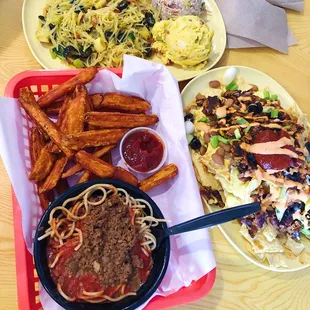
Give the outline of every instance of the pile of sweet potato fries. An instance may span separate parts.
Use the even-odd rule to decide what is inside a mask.
[[[177,175],[178,169],[176,165],[172,164],[167,165],[151,176],[139,182],[136,176],[123,168],[113,166],[110,152],[129,129],[142,126],[150,126],[156,124],[159,120],[156,115],[149,115],[144,113],[150,108],[150,104],[142,99],[115,93],[89,95],[85,85],[96,76],[97,69],[92,67],[85,69],[69,80],[47,92],[36,101],[32,92],[27,88],[20,88],[19,102],[35,125],[30,131],[30,156],[32,164],[32,170],[28,178],[36,183],[42,208],[46,209],[55,196],[60,194],[69,188],[67,178],[83,171],[77,183],[99,178],[112,178],[122,180],[135,186],[146,192]],[[59,115],[55,123],[49,119],[49,115]]]

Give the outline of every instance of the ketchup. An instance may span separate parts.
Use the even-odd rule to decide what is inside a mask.
[[[277,155],[272,155],[254,154],[257,162],[263,169],[268,170],[281,170],[289,168],[291,163],[291,158],[287,155],[275,154]],[[269,142],[276,141],[284,137],[290,138],[287,132],[281,130],[280,132],[276,132],[270,129],[266,129],[259,132],[254,140],[254,144],[259,143]],[[294,151],[293,146],[284,146],[283,148],[289,149]]]
[[[164,152],[164,147],[162,141],[154,134],[146,130],[141,130],[134,132],[125,139],[122,146],[122,152],[124,159],[129,166],[135,170],[141,172],[148,172],[156,168],[161,162],[163,158]]]

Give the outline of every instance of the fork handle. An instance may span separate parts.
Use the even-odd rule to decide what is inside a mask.
[[[261,210],[260,203],[256,202],[234,207],[225,209],[205,215],[188,221],[171,227],[166,230],[165,237],[186,232],[197,230],[214,226],[228,222],[237,219],[241,218],[250,214],[255,213]]]

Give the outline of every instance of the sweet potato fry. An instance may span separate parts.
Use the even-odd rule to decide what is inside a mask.
[[[114,175],[115,171],[115,167],[92,155],[84,151],[79,151],[79,152],[75,154],[75,158],[78,163],[86,170],[87,170],[96,175],[102,178],[112,178]]]
[[[31,128],[29,145],[30,153],[30,157],[33,168],[39,157],[41,152],[45,145],[45,141],[43,136],[36,127]],[[47,209],[49,205],[50,201],[52,201],[54,197],[52,192],[39,193],[40,189],[42,186],[42,181],[41,181],[37,183],[37,184],[39,200],[40,200],[40,204],[43,210]]]
[[[83,170],[83,167],[79,164],[77,163],[62,174],[61,178],[67,178]],[[92,155],[98,158],[102,157],[103,156],[112,150],[115,146],[116,145],[109,145],[107,146],[101,147],[96,150]]]
[[[94,111],[94,107],[91,99],[85,86],[83,85],[86,91],[85,101],[86,107],[85,112],[89,112]]]
[[[93,175],[92,174],[90,171],[84,171],[84,172],[81,176],[77,182],[77,184],[78,184],[91,180]]]
[[[150,108],[150,104],[146,101],[138,97],[128,96],[116,93],[108,93],[104,95],[102,94],[96,94],[91,96],[92,102],[95,110],[105,109],[109,109],[118,111],[138,113],[144,113]]]
[[[56,124],[60,130],[63,134],[73,134],[78,133],[84,131],[84,116],[86,111],[86,107],[88,95],[86,87],[83,85],[77,85],[73,94],[66,95],[64,102],[60,110],[58,119]],[[60,149],[52,141],[50,144],[49,151],[53,153],[59,153]]]
[[[64,145],[69,148],[77,151],[89,147],[93,147],[111,145],[116,144],[123,136],[128,130],[126,129],[107,129],[103,130],[92,130],[66,136],[68,137],[63,142]]]
[[[150,126],[156,124],[159,120],[157,115],[134,114],[130,114],[117,112],[90,112],[86,113],[85,120],[88,124],[97,128],[132,128],[144,126]]]
[[[97,68],[93,67],[88,68],[82,70],[82,71],[72,78],[62,84],[61,84],[49,91],[47,93],[40,97],[38,103],[41,108],[45,108],[68,93],[74,90],[76,86],[81,84],[85,84],[92,80],[95,76],[97,72]]]
[[[62,100],[54,102],[46,108],[42,110],[49,116],[55,116],[59,115],[60,110],[64,102],[65,101]]]
[[[99,94],[97,94],[91,95],[90,98],[93,106],[95,110],[97,110],[102,108],[104,108],[100,106],[102,106],[103,96],[105,95],[97,93]]]
[[[56,122],[56,126],[65,134],[66,132],[63,131],[64,123],[67,116],[69,105],[72,99],[72,94],[67,94],[65,97],[64,101],[59,111],[59,113],[58,118]],[[48,148],[51,153],[59,154],[61,151],[59,147],[52,141],[49,144],[49,148]]]
[[[161,169],[151,176],[139,182],[139,187],[142,191],[147,192],[155,187],[156,187],[170,179],[174,177],[178,174],[178,167],[174,164],[169,164]]]
[[[60,195],[69,189],[69,185],[67,180],[65,179],[60,179],[57,184],[55,188],[56,191],[58,195]]]
[[[67,115],[67,113],[70,103],[71,102],[73,98],[73,94],[71,93],[65,95],[63,103],[59,111],[58,120],[57,118],[56,124],[57,126],[61,131],[61,127],[63,127],[63,124]]]
[[[136,186],[138,185],[138,181],[137,177],[133,175],[133,174],[126,170],[122,168],[117,166],[115,170],[114,179],[116,179],[121,180],[130,184],[134,186]]]
[[[68,148],[64,144],[67,139],[62,132],[59,131],[56,126],[40,108],[37,104],[34,97],[33,93],[27,88],[21,88],[20,91],[19,101],[29,116],[32,120],[42,132],[47,134],[58,146],[66,155],[69,159],[74,155],[73,151]]]
[[[66,165],[68,160],[67,157],[63,156],[56,160],[56,161],[49,175],[47,176],[39,190],[39,193],[42,193],[53,189],[57,184],[61,176],[65,166]]]
[[[82,85],[77,85],[75,93],[75,97],[68,101],[66,111],[64,111],[61,121],[59,125],[60,130],[65,134],[73,134],[78,133],[84,131],[84,116],[86,109],[86,100],[87,92],[86,88]],[[61,116],[61,111],[59,116]]]
[[[45,144],[45,141],[43,136],[40,132],[36,127],[32,127],[30,133],[29,142],[30,160],[31,158],[32,167],[33,167],[38,159],[41,152]]]
[[[49,152],[48,149],[48,145],[45,145],[41,151],[39,156],[33,167],[33,168],[29,176],[29,180],[34,180],[32,181],[38,182],[44,180],[50,172],[56,159],[55,155]]]

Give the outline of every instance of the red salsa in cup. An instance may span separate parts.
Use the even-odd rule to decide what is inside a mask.
[[[124,141],[122,146],[122,150],[123,157],[125,161],[130,167],[139,172],[145,173],[150,171],[158,167],[163,159],[164,153],[164,147],[162,141],[156,135],[151,132],[147,130],[138,130],[129,135]]]

